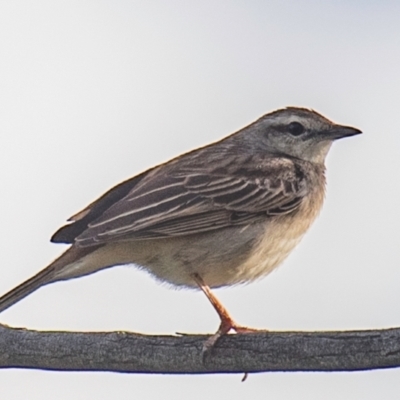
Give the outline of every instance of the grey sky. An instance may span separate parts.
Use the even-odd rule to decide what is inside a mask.
[[[399,244],[400,194],[397,176],[400,170],[399,112],[400,108],[400,3],[393,1],[370,2],[264,1],[57,1],[0,1],[0,180],[2,189],[0,218],[2,250],[0,293],[6,292],[45,266],[65,248],[48,242],[51,235],[65,220],[118,182],[174,156],[232,133],[265,113],[287,105],[312,107],[336,122],[360,127],[366,134],[336,143],[328,158],[328,186],[326,203],[318,220],[284,265],[264,280],[247,286],[219,290],[215,292],[240,324],[271,329],[310,330],[381,328],[399,325],[400,248]],[[244,385],[238,376],[156,376],[4,370],[0,371],[1,395],[8,399],[132,399],[169,399],[240,398],[372,400],[378,398],[394,398],[400,392],[400,371],[393,370],[357,373],[317,374],[252,374]],[[129,330],[143,333],[214,332],[218,324],[217,316],[202,293],[172,290],[132,267],[119,267],[84,278],[43,288],[0,315],[1,323],[38,329],[87,330]]]

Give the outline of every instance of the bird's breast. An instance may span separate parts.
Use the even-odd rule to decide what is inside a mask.
[[[296,212],[287,215],[279,216],[272,218],[265,223],[264,231],[257,242],[254,246],[246,261],[237,268],[237,272],[235,276],[236,283],[243,283],[252,281],[260,278],[268,274],[281,264],[294,248],[298,244],[317,216],[322,206],[324,195],[323,187],[321,190],[315,190],[310,196],[306,197]]]

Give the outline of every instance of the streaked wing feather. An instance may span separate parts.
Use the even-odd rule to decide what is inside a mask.
[[[180,219],[178,224],[173,220],[163,222],[151,228],[151,231],[155,237],[160,237],[184,235],[206,232],[217,228],[219,229],[225,227],[231,226],[235,224],[239,225],[251,223],[261,218],[260,214],[253,214],[245,213],[237,215],[234,213],[228,213],[223,210],[219,211],[215,211],[194,215],[189,215]]]
[[[139,240],[191,234],[209,231],[235,225],[247,224],[271,215],[285,214],[294,210],[300,205],[302,199],[307,193],[307,185],[303,176],[291,160],[283,159],[283,163],[279,164],[279,160],[273,159],[273,163],[263,159],[264,164],[249,165],[247,171],[236,168],[229,170],[215,170],[205,167],[190,168],[190,170],[178,169],[157,172],[144,179],[123,198],[108,209],[98,218],[89,224],[88,228],[77,238],[77,243],[82,246],[121,240]]]

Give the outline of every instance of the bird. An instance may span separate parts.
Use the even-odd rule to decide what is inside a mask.
[[[218,340],[229,332],[244,333],[256,330],[237,323],[210,289],[252,282],[267,275],[281,264],[301,239],[321,210],[325,195],[325,159],[333,141],[362,133],[359,129],[334,123],[312,109],[297,107],[287,107],[266,114],[254,122],[221,140],[186,153],[137,175],[117,185],[81,211],[71,217],[51,238],[51,242],[69,244],[69,248],[45,268],[0,298],[0,313],[44,285],[87,275],[113,266],[133,264],[148,272],[158,280],[174,287],[194,288],[203,291],[220,317],[220,324],[217,331],[207,339],[203,347],[204,352],[212,349]]]

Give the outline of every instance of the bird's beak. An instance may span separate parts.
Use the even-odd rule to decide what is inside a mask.
[[[362,131],[356,128],[351,127],[347,126],[335,125],[335,126],[325,132],[325,137],[331,140],[335,140],[343,138],[357,135],[362,133]]]

